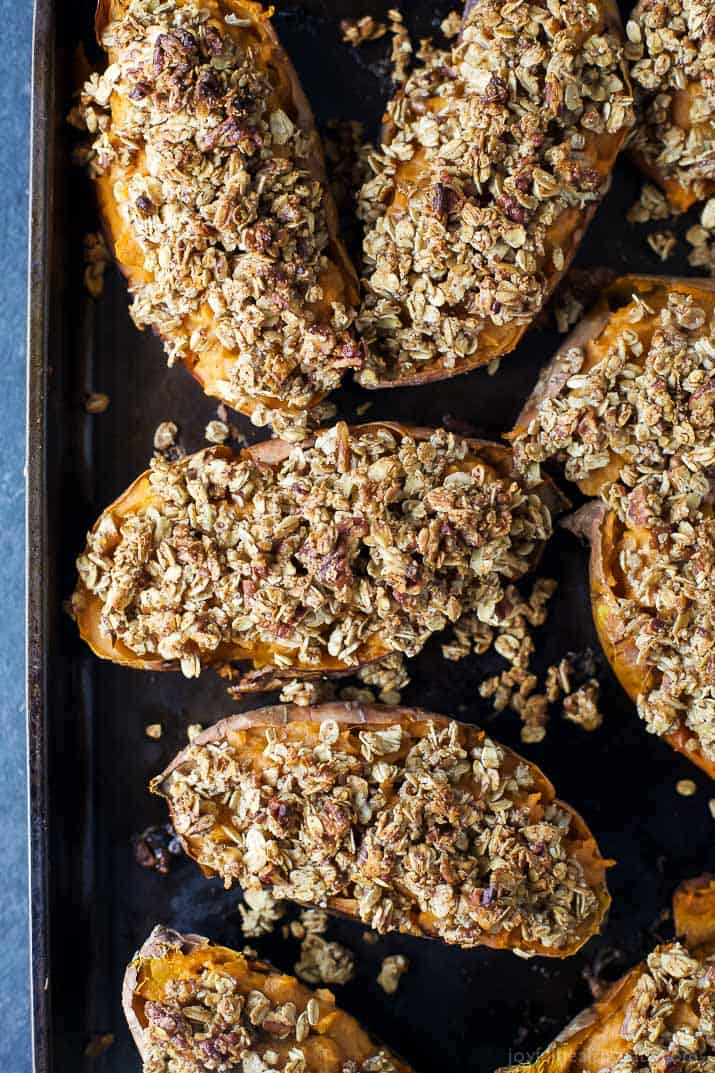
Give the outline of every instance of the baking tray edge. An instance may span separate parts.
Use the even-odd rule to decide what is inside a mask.
[[[54,14],[52,0],[35,0],[32,47],[28,292],[27,347],[26,585],[27,667],[28,817],[32,1059],[34,1073],[51,1073],[49,973],[47,706],[46,702],[47,678],[48,571],[46,481],[46,388],[48,373],[49,261],[50,166],[54,136],[52,117]]]

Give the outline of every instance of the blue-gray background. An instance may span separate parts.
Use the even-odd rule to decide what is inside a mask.
[[[0,0],[0,24],[4,28],[0,59],[0,292],[2,296],[0,331],[0,633],[0,814],[3,834],[0,844],[0,934],[3,938],[3,952],[0,961],[0,1069],[5,1073],[27,1073],[30,1069],[26,871],[24,671],[24,529],[25,381],[25,322],[30,56],[32,0]]]

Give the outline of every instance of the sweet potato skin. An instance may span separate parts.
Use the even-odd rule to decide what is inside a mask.
[[[309,173],[321,183],[329,240],[326,251],[342,288],[342,298],[349,307],[356,308],[359,292],[357,273],[338,233],[337,211],[327,178],[322,144],[316,130],[314,117],[295,70],[272,25],[269,12],[256,0],[216,0],[219,12],[249,20],[260,38],[267,57],[266,62],[279,74],[280,88],[297,124],[308,135],[310,150],[304,164]],[[108,246],[114,253],[118,267],[127,280],[130,293],[149,278],[143,266],[143,255],[129,228],[125,224],[115,193],[115,170],[111,170],[96,179],[96,187],[101,220]],[[183,363],[207,395],[221,399],[230,405],[235,405],[235,400],[223,398],[221,382],[236,357],[216,341],[202,353],[189,353]],[[128,6],[127,0],[98,0],[95,19],[95,31],[99,44],[109,22],[121,16]],[[278,398],[260,394],[239,409],[249,417],[258,404],[289,413],[299,412]],[[310,402],[314,406],[325,396],[317,394]],[[225,30],[232,31],[228,23]],[[195,320],[202,321],[197,313]]]
[[[155,927],[126,969],[122,989],[122,1008],[140,1057],[144,1060],[146,1056],[144,1033],[139,1014],[139,989],[141,981],[142,963],[150,959],[165,957],[168,948],[183,955],[190,955],[204,950],[221,952],[239,959],[242,955],[225,947],[216,946],[204,937],[192,934],[183,934],[160,925]],[[337,1037],[342,1043],[350,1035],[360,1034],[363,1044],[367,1037],[375,1047],[388,1052],[397,1073],[413,1073],[412,1068],[363,1029],[354,1018],[335,1007],[329,1016],[332,1020],[327,1029],[328,1036],[337,1033]],[[311,989],[279,972],[266,962],[246,959],[249,972],[278,978],[296,985],[304,995],[312,995]],[[330,993],[323,988],[319,996],[324,1000],[333,1000]]]
[[[595,1004],[581,1013],[565,1027],[534,1063],[501,1068],[497,1073],[597,1073],[601,1070],[610,1069],[628,1048],[628,1043],[619,1034],[624,1009],[634,989],[642,970],[640,963],[615,982]],[[684,940],[692,953],[708,955],[715,949],[715,877],[706,875],[685,882],[674,892],[673,901],[676,935]]]
[[[349,702],[335,702],[315,706],[279,705],[235,715],[220,721],[197,736],[191,744],[201,746],[220,742],[232,733],[269,727],[279,728],[302,723],[317,724],[330,720],[352,728],[389,726],[398,723],[407,729],[413,724],[433,723],[442,728],[456,721],[445,716],[409,707],[387,707]],[[583,865],[586,878],[597,892],[599,908],[593,919],[586,922],[569,947],[556,951],[537,942],[526,949],[514,932],[499,932],[480,940],[480,944],[497,949],[518,949],[523,956],[537,955],[563,958],[575,953],[601,927],[611,903],[605,881],[605,871],[613,862],[601,858],[593,835],[580,815],[568,805],[556,798],[554,787],[539,768],[502,746],[507,756],[528,764],[536,780],[541,799],[549,803],[553,802],[570,813],[576,854]],[[151,781],[151,791],[167,799],[167,782],[175,770],[190,760],[190,747],[181,751],[161,774]],[[329,899],[326,907],[332,912],[359,920],[356,901],[347,897]],[[426,938],[439,938],[429,922],[422,913],[415,917],[411,933]],[[477,745],[486,736],[481,729],[473,725],[459,724],[468,731],[471,745]],[[178,836],[187,855],[192,856],[191,848],[185,838]],[[206,876],[214,875],[202,867]]]
[[[653,688],[656,683],[656,672],[644,663],[633,640],[622,635],[621,615],[617,596],[624,585],[618,564],[619,540],[624,528],[615,515],[601,501],[589,503],[564,523],[573,532],[586,538],[590,545],[589,575],[593,619],[602,648],[616,676],[630,698],[635,702],[639,695]],[[715,764],[703,755],[696,738],[687,728],[683,727],[663,736],[670,745],[715,779]]]
[[[478,347],[475,353],[464,357],[453,369],[427,368],[422,373],[392,378],[385,376],[374,382],[358,378],[363,386],[370,390],[406,386],[414,386],[449,379],[483,366],[514,351],[531,326],[527,324],[492,327],[489,333],[495,341]],[[570,266],[581,242],[600,204],[600,199],[591,203],[582,211],[566,210],[561,216],[569,216],[569,221],[558,219],[567,226],[568,235],[559,239],[564,258],[563,267],[559,270],[550,264],[545,294],[541,307],[534,315],[534,321],[551,298]],[[624,129],[621,133],[603,136],[602,152],[598,153],[595,166],[606,175],[610,173],[628,132]],[[604,32],[611,32],[622,39],[623,27],[616,0],[599,0],[598,6],[602,9],[604,18]],[[389,145],[395,133],[393,124],[386,116],[381,129],[381,143]],[[480,0],[467,0],[463,9],[462,23],[480,7]],[[626,84],[628,79],[624,69],[623,76]]]
[[[81,637],[98,657],[135,669],[168,671],[179,669],[176,662],[137,656],[118,640],[114,642],[100,633],[101,601],[80,583],[76,591],[81,597],[73,611]],[[250,649],[221,645],[206,664],[218,665],[230,661],[252,661],[257,673],[254,679],[256,691],[274,688],[281,678],[264,678],[260,669],[271,666],[271,650],[266,645]],[[145,471],[99,517],[92,528],[93,533],[107,514],[122,519],[128,512],[152,505],[153,500],[149,480],[149,471]],[[493,467],[500,475],[516,477],[510,449],[500,444],[470,438],[467,442],[474,455]],[[268,440],[240,450],[238,458],[250,457],[269,466],[279,466],[296,445],[280,440]],[[429,439],[435,430],[384,421],[351,427],[351,433],[367,432],[385,428],[400,437],[409,435],[419,441]],[[338,675],[355,671],[327,655],[319,668],[304,669],[298,666],[287,668],[288,678],[301,677],[308,679],[327,674]],[[536,491],[553,513],[568,508],[568,501],[551,481],[545,480]],[[372,662],[385,656],[391,649],[373,640],[366,649],[362,663]],[[206,448],[204,454],[209,457],[233,459],[237,455],[227,446]],[[533,565],[537,562],[542,549],[537,549]],[[307,440],[301,446],[309,446],[315,441]],[[179,464],[188,465],[190,455]]]

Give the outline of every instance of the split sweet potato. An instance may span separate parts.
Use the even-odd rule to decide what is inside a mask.
[[[531,394],[521,411],[512,430],[507,438],[518,447],[519,441],[526,437],[533,422],[538,421],[544,402],[560,398],[577,401],[588,390],[585,385],[568,388],[568,382],[575,373],[580,378],[597,368],[617,347],[625,332],[636,337],[642,348],[640,356],[634,353],[628,358],[631,364],[642,369],[655,332],[660,328],[660,316],[673,296],[691,298],[706,315],[702,335],[705,346],[715,310],[715,283],[708,279],[628,275],[618,279],[605,289],[594,306],[579,322],[543,369]],[[587,496],[601,495],[608,485],[617,480],[628,459],[624,452],[611,446],[605,459],[587,475],[575,481],[580,489]],[[646,313],[635,321],[633,313],[637,304]],[[578,368],[574,368],[574,354],[578,354]]]
[[[325,987],[315,992],[290,975],[278,972],[269,965],[195,935],[185,935],[157,925],[127,968],[123,984],[122,1003],[127,1022],[146,1069],[164,1068],[166,1063],[187,1073],[213,1069],[262,1069],[265,1052],[273,1052],[269,1068],[296,1069],[297,1054],[302,1054],[310,1073],[337,1073],[348,1068],[363,1073],[411,1073],[410,1067],[384,1046],[376,1042],[354,1018],[336,1006],[334,995]]]
[[[96,36],[106,49],[112,84],[97,97],[91,81],[85,88],[85,122],[93,136],[101,128],[90,157],[106,237],[134,297],[133,314],[139,326],[151,326],[161,335],[171,360],[181,360],[207,393],[256,418],[259,409],[295,416],[318,403],[339,381],[346,368],[359,362],[360,349],[348,326],[359,295],[356,273],[337,233],[337,215],[325,174],[323,153],[313,116],[294,69],[273,28],[269,11],[253,0],[210,0],[200,12],[190,0],[179,0],[151,51],[152,12],[142,0],[99,0],[96,18]],[[197,132],[185,133],[181,152],[165,133],[173,126],[179,133],[186,113],[202,116]],[[195,198],[193,213],[166,250],[169,222]],[[248,82],[238,60],[270,85],[264,100]],[[201,175],[210,177],[215,166],[225,169],[225,176],[212,193]],[[309,263],[302,231],[316,235],[315,266]],[[321,193],[308,206],[303,188],[317,183]],[[116,27],[134,27],[133,37],[118,44]],[[158,111],[155,125],[142,126],[147,107]],[[286,161],[294,150],[293,173],[285,174]],[[159,266],[171,275],[159,285]],[[266,353],[258,366],[256,354],[265,343]],[[251,377],[240,372],[247,363],[254,368]],[[177,175],[184,176],[184,186],[173,188]],[[232,289],[222,283],[232,277]]]
[[[605,881],[607,865],[585,823],[574,810],[556,799],[553,787],[537,767],[488,739],[481,729],[417,709],[332,703],[314,707],[278,706],[233,716],[202,732],[150,786],[168,801],[173,823],[184,848],[207,876],[220,875],[228,886],[235,882],[358,919],[381,931],[395,930],[469,947],[481,945],[512,950],[520,955],[569,956],[599,930],[610,903]]]
[[[529,21],[520,10],[485,0],[465,4],[460,37],[451,49],[430,51],[389,105],[382,132],[383,155],[370,160],[375,174],[364,186],[361,201],[368,223],[364,245],[365,283],[360,323],[370,353],[357,378],[368,389],[431,382],[475,369],[513,351],[561,280],[598,206],[629,125],[630,96],[619,13],[613,0],[568,10],[536,4],[537,17]],[[583,62],[583,82],[607,81],[606,97],[577,85]],[[601,99],[609,99],[609,112],[597,117]],[[600,49],[599,68],[590,66]]]
[[[201,666],[222,664],[227,661],[252,661],[261,688],[269,688],[282,678],[346,673],[359,665],[379,659],[395,649],[395,642],[374,629],[349,660],[331,655],[325,646],[318,661],[305,662],[295,650],[281,644],[279,633],[269,642],[252,633],[243,634],[241,643],[222,642],[211,649],[196,649]],[[178,669],[179,659],[166,659],[157,652],[134,652],[102,622],[106,601],[90,589],[81,575],[72,600],[72,610],[82,637],[98,656],[133,668],[157,670]],[[152,486],[147,470],[99,518],[91,531],[96,535],[109,530],[109,536],[102,542],[101,559],[110,565],[120,543],[122,528],[133,520],[154,517],[166,509]],[[280,440],[271,440],[246,448],[237,454],[227,447],[210,448],[198,455],[188,457],[175,464],[176,473],[186,473],[194,461],[247,459],[276,472],[293,451],[309,449],[315,441],[306,441],[298,447]],[[476,440],[466,441],[466,455],[458,462],[450,463],[452,469],[468,473],[477,465],[484,467],[484,473],[506,484],[495,485],[495,489],[511,487],[515,477],[510,450],[502,445]],[[430,439],[434,431],[382,422],[351,428],[338,426],[338,454],[350,471],[350,438],[386,432],[399,444],[408,436],[417,444]],[[566,502],[551,482],[545,481],[529,493],[546,515],[563,508]],[[522,573],[535,565],[543,548],[543,540],[525,546]],[[334,562],[323,557],[319,564],[308,568],[315,571],[317,584]],[[250,519],[253,507],[249,496],[239,512]],[[365,505],[355,504],[354,513],[364,513]],[[350,514],[341,513],[350,523]],[[206,530],[199,527],[196,531],[199,535]],[[336,472],[335,481],[344,479]],[[263,584],[259,576],[255,584]]]
[[[708,1069],[715,1056],[711,1033],[709,1045],[706,1021],[710,1016],[715,958],[715,878],[704,876],[683,884],[675,893],[673,903],[676,935],[683,943],[659,946],[647,961],[635,967],[609,988],[594,1005],[577,1016],[532,1064],[509,1067],[509,1073],[595,1073],[620,1067],[619,1061],[626,1061],[643,1036],[634,1031],[639,1005],[644,1003],[657,986],[650,972],[653,961],[670,976],[671,992],[664,999],[652,1037],[651,1059],[665,1064],[648,1065],[646,1059],[640,1068],[680,1068],[683,1061],[686,1068]],[[679,1028],[687,1031],[688,1040],[694,1035],[698,1036],[694,1054],[680,1049],[675,1042],[672,1048],[663,1045]],[[695,986],[677,988],[688,969],[694,978]],[[660,1041],[663,1054],[656,1053]]]
[[[698,202],[715,194],[715,157],[713,153],[715,134],[715,98],[712,85],[712,32],[707,15],[695,6],[675,0],[665,15],[655,0],[638,0],[628,21],[629,41],[628,48],[636,107],[636,128],[629,142],[629,154],[637,166],[662,189],[675,212],[685,212]]]
[[[631,699],[637,703],[662,685],[664,675],[662,671],[639,652],[634,632],[626,629],[628,620],[625,608],[634,598],[632,583],[622,561],[625,546],[639,551],[641,568],[658,555],[660,534],[657,530],[626,525],[600,501],[584,506],[564,524],[574,532],[585,537],[590,542],[590,585],[593,618],[601,645],[616,676]],[[677,751],[682,754],[715,779],[715,761],[705,754],[702,739],[687,725],[688,709],[681,703],[677,727],[662,733],[663,738]],[[702,669],[703,677],[712,673],[705,664]],[[712,508],[707,507],[707,516],[712,518]],[[693,648],[694,637],[688,647]]]

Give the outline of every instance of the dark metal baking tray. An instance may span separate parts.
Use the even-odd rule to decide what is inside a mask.
[[[78,43],[93,51],[90,0],[37,0],[34,61],[31,287],[29,330],[29,740],[35,1068],[43,1073],[123,1073],[140,1068],[119,1007],[120,982],[125,963],[156,922],[201,932],[219,941],[242,946],[236,891],[226,893],[185,859],[166,877],[139,868],[133,857],[131,835],[164,818],[163,805],[146,794],[146,783],[185,741],[188,724],[211,722],[237,709],[219,678],[206,672],[197,683],[173,674],[143,673],[100,664],[80,642],[61,605],[74,585],[73,560],[94,517],[144,467],[151,452],[153,430],[162,419],[178,422],[185,447],[195,450],[216,407],[183,371],[167,371],[158,339],[138,332],[128,318],[125,286],[114,267],[108,271],[102,300],[92,301],[82,286],[82,236],[98,227],[93,192],[70,161],[72,133],[63,120],[71,103]],[[461,950],[395,936],[367,945],[360,926],[336,921],[330,931],[357,954],[357,978],[338,992],[339,1001],[424,1073],[455,1069],[485,1072],[538,1051],[590,998],[584,973],[603,950],[615,950],[608,972],[614,977],[648,950],[669,925],[660,918],[678,881],[715,866],[708,779],[646,732],[610,672],[601,664],[605,725],[589,735],[556,717],[544,744],[524,748],[590,822],[605,853],[619,861],[609,876],[614,905],[603,935],[566,962],[520,960],[507,953]],[[278,11],[277,25],[321,122],[333,117],[362,119],[374,134],[388,90],[385,42],[357,51],[339,42],[339,17],[383,12],[388,5],[315,2]],[[337,395],[340,417],[354,418],[356,405],[371,401],[370,415],[436,425],[448,414],[495,438],[509,427],[541,364],[558,344],[555,331],[532,331],[494,377],[484,370],[430,387],[367,393],[349,385]],[[516,716],[493,717],[477,690],[480,679],[500,664],[496,657],[446,664],[434,642],[413,663],[405,701],[485,724],[504,743],[520,748]],[[537,635],[540,668],[569,651],[597,646],[588,608],[585,549],[561,532],[549,547],[541,571],[561,581],[548,623]],[[659,271],[641,231],[624,223],[640,181],[623,161],[577,260],[580,266]],[[396,996],[387,998],[375,983],[379,962],[389,952],[405,952],[412,965]],[[419,37],[434,32],[449,8],[419,0],[404,6],[409,26]],[[297,948],[278,934],[256,945],[279,967],[291,970]],[[112,404],[102,416],[87,416],[82,401],[89,390],[107,392]],[[84,1055],[89,1040],[111,1032],[116,1042],[98,1059]],[[699,792],[692,798],[677,797],[674,783],[684,776],[695,780]],[[162,722],[163,738],[150,741],[143,727]],[[251,441],[264,436],[240,418],[238,422]],[[688,274],[687,264],[673,260],[667,268]]]

